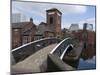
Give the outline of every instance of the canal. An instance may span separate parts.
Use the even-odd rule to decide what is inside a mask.
[[[83,50],[79,61],[78,70],[85,70],[92,69],[96,69],[96,48],[90,47],[88,48]]]
[[[92,46],[88,47],[86,49],[82,49],[82,51],[80,55],[79,59],[76,59],[76,55],[77,55],[75,50],[71,49],[73,50],[69,50],[69,52],[66,52],[66,54],[63,59],[64,62],[70,65],[75,68],[77,69],[75,70],[83,70],[96,69],[96,48],[95,48]],[[81,50],[79,49],[78,49],[77,52]]]

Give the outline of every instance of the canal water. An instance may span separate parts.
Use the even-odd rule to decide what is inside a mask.
[[[93,56],[93,57],[86,60],[85,60],[82,58],[81,57],[79,63],[78,68],[79,70],[83,70],[92,69],[96,69],[96,56]]]
[[[81,55],[81,57],[79,61],[78,69],[81,70],[95,69],[96,69],[96,49],[94,48],[89,48],[85,50],[84,49]]]
[[[93,46],[90,47],[85,49],[83,49],[81,54],[79,60],[72,61],[74,60],[68,59],[66,58],[66,54],[65,56],[63,60],[64,62],[72,66],[73,67],[74,67],[78,70],[83,70],[96,69],[96,48],[93,48]],[[70,51],[69,55],[71,53]],[[72,52],[71,56],[73,54]],[[65,53],[67,54],[69,53]]]

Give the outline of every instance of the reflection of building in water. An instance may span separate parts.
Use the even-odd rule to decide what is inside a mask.
[[[89,59],[90,58],[91,58],[96,55],[96,48],[90,47],[82,51],[81,58],[83,58],[85,60]]]

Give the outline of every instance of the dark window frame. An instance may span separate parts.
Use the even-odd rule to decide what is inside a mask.
[[[50,24],[53,24],[53,17],[51,15],[50,20]]]

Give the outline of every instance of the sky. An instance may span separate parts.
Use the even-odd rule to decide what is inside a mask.
[[[26,16],[26,17],[25,21],[26,19],[28,22],[31,17],[33,18],[33,22],[37,25],[41,23],[42,22],[46,22],[46,10],[53,8],[57,8],[58,10],[62,12],[62,22],[61,27],[64,28],[69,28],[71,24],[76,23],[74,24],[79,24],[79,28],[82,29],[83,27],[83,23],[86,23],[84,22],[91,24],[93,24],[93,30],[95,30],[95,10],[96,12],[95,6],[78,5],[64,4],[58,4],[44,3],[28,2],[23,2],[13,1],[12,4],[12,13],[20,13],[22,15]]]

